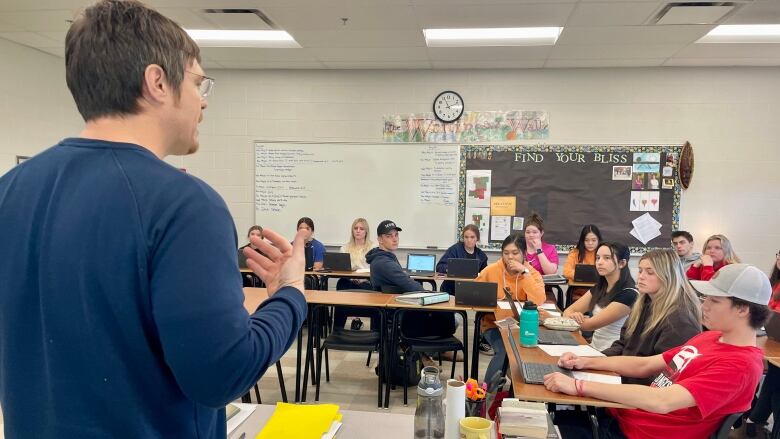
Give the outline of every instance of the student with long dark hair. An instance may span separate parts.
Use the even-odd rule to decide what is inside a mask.
[[[568,254],[566,263],[563,270],[563,275],[569,282],[573,281],[576,264],[586,264],[595,266],[596,250],[603,239],[600,231],[596,225],[590,224],[583,227],[575,247]]]
[[[525,258],[526,251],[525,240],[520,234],[512,234],[503,240],[501,258],[488,266],[479,274],[477,281],[492,282],[497,283],[497,297],[502,300],[505,298],[504,288],[508,288],[514,300],[523,301],[529,300],[541,305],[545,300],[544,283],[540,273],[529,264]],[[485,339],[493,348],[495,354],[487,368],[485,378],[487,380],[493,377],[496,371],[501,369],[506,358],[506,351],[499,331],[495,324],[495,317],[490,313],[482,319],[482,325],[481,329]]]
[[[673,249],[661,249],[648,252],[641,257],[638,266],[637,288],[639,295],[622,329],[620,339],[601,352],[608,356],[624,355],[645,357],[656,355],[681,344],[701,332],[701,319],[700,302],[685,275],[681,261]],[[623,384],[650,384],[651,379],[624,377]]]
[[[579,299],[565,310],[563,316],[572,318],[578,323],[583,331],[593,331],[591,346],[600,351],[610,347],[612,343],[620,338],[620,331],[631,310],[637,296],[634,280],[631,276],[628,266],[630,255],[628,247],[620,243],[601,243],[597,249],[596,254],[596,267],[599,274],[599,280],[596,286],[592,288]]]

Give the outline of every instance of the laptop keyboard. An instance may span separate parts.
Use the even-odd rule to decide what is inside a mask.
[[[573,336],[568,332],[544,330],[540,330],[538,337],[538,343],[541,344],[566,345],[577,345],[579,344]]]
[[[570,371],[551,364],[537,363],[530,363],[522,362],[522,371],[525,382],[531,384],[542,384],[544,381],[544,376],[550,373],[556,372],[560,372],[570,377],[572,376]]]

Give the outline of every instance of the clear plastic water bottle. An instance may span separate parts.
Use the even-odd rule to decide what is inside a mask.
[[[422,371],[420,380],[417,389],[418,397],[414,420],[414,437],[430,439],[437,438],[443,438],[445,430],[445,417],[443,409],[443,387],[439,377],[439,370],[435,367],[425,367]]]
[[[539,317],[537,306],[531,301],[525,301],[520,317],[520,342],[523,347],[536,347],[538,343]]]

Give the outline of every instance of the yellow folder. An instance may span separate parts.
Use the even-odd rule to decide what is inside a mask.
[[[342,415],[338,412],[339,406],[334,404],[300,405],[278,402],[274,413],[255,439],[268,439],[281,438],[320,439],[322,435],[328,432],[334,421],[341,421]]]

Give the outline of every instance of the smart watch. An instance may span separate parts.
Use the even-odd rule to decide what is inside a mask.
[[[539,255],[543,253],[543,250],[541,248],[537,248],[539,249],[536,249],[536,254]]]

